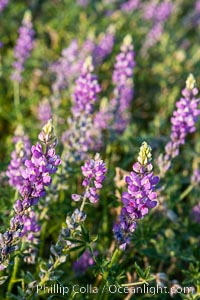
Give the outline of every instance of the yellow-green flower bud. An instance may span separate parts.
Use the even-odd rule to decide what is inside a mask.
[[[194,87],[196,83],[196,81],[193,75],[194,74],[189,74],[189,75],[186,81],[186,88],[192,90]]]
[[[151,161],[152,157],[151,151],[152,151],[151,147],[144,141],[141,146],[140,149],[140,151],[137,159],[140,164],[145,165],[149,162]]]

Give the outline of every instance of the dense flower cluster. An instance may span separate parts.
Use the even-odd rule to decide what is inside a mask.
[[[30,158],[31,152],[31,145],[28,137],[24,135],[23,130],[19,126],[16,131],[16,136],[12,139],[15,144],[15,149],[11,154],[11,160],[6,173],[9,179],[9,183],[10,185],[18,190],[23,186],[24,180],[22,173],[25,167],[25,161]]]
[[[179,149],[181,145],[185,144],[185,140],[187,135],[196,131],[195,125],[197,121],[200,114],[200,110],[198,106],[200,102],[200,99],[196,98],[197,94],[198,94],[198,90],[195,86],[195,80],[192,74],[190,74],[186,82],[186,87],[182,91],[182,97],[176,104],[177,109],[173,113],[171,120],[171,125],[172,123],[171,130],[170,141],[166,144],[165,149],[165,154],[160,156],[158,160],[159,165],[162,177],[170,167],[172,158],[176,157],[179,153]]]
[[[133,47],[132,43],[132,39],[130,35],[129,35],[124,38],[123,43],[121,47],[121,52],[117,55],[116,60],[115,67],[113,73],[112,79],[115,86],[114,91],[114,96],[111,100],[109,104],[102,106],[98,112],[95,117],[95,125],[97,128],[104,129],[108,128],[121,134],[126,128],[130,118],[129,110],[132,98],[133,98],[133,81],[132,79],[133,75],[133,71],[135,64]]]
[[[93,130],[92,125],[92,120],[93,106],[97,99],[97,95],[101,89],[99,84],[98,84],[96,76],[92,73],[94,69],[91,57],[88,57],[85,62],[82,68],[80,76],[77,80],[73,97],[74,101],[71,109],[72,113],[72,118],[68,119],[69,128],[63,135],[62,141],[65,145],[66,159],[70,160],[77,159],[84,159],[87,152],[90,149],[93,142],[92,133]],[[70,158],[71,154],[74,158]]]
[[[86,272],[89,267],[94,265],[95,263],[93,258],[89,250],[86,250],[77,261],[73,263],[73,268],[74,272],[78,274],[82,273],[82,274]],[[95,250],[94,255],[96,255],[99,253],[96,251]]]
[[[101,34],[100,38],[101,38],[98,44],[96,44],[93,50],[92,55],[94,61],[94,65],[98,65],[102,63],[105,58],[110,54],[113,48],[114,44],[114,29],[113,27],[109,27],[105,34]]]
[[[2,12],[8,4],[9,2],[9,0],[0,0],[0,12]]]
[[[88,57],[82,68],[80,77],[77,79],[75,89],[73,96],[74,104],[72,108],[72,112],[74,116],[77,116],[84,112],[87,114],[89,114],[93,112],[93,105],[97,100],[97,95],[101,90],[101,89],[97,81],[97,80],[96,76],[91,73],[95,70],[92,64],[92,58]]]
[[[105,174],[107,171],[105,163],[101,159],[99,154],[97,152],[94,159],[91,159],[85,162],[84,166],[81,167],[82,171],[82,173],[85,178],[82,183],[86,190],[85,191],[82,195],[73,194],[71,198],[75,201],[78,201],[82,199],[86,200],[87,198],[92,203],[97,203],[99,199],[99,191],[102,187],[102,182],[103,182],[105,178]]]
[[[129,0],[125,2],[121,5],[122,12],[123,11],[129,13],[130,13],[139,8],[141,0]]]
[[[130,174],[130,176],[126,176],[126,182],[128,186],[128,191],[122,193],[122,199],[124,206],[122,209],[120,216],[120,220],[118,224],[115,224],[113,229],[115,237],[119,244],[120,249],[125,249],[126,245],[130,243],[130,237],[131,233],[135,231],[137,225],[136,221],[142,218],[149,213],[149,209],[154,208],[157,204],[157,194],[155,191],[155,187],[159,181],[159,177],[154,175],[152,171],[153,167],[151,163],[151,149],[146,142],[142,143],[137,161],[133,166],[133,170]]]
[[[30,207],[36,205],[41,197],[45,196],[45,187],[51,185],[51,175],[57,171],[57,166],[60,165],[61,161],[59,157],[55,152],[55,147],[57,143],[57,139],[56,139],[51,121],[49,121],[43,128],[42,132],[39,134],[39,138],[46,148],[44,152],[41,144],[37,143],[36,146],[32,146],[31,151],[31,160],[26,160],[24,164],[25,168],[22,172],[23,180],[24,178],[23,186],[20,186],[19,191],[21,195],[21,199],[18,199],[14,204],[14,210],[15,214],[10,221],[10,229],[4,233],[1,237],[0,250],[0,260],[1,262],[5,260],[9,254],[9,253],[14,251],[15,247],[12,246],[15,245],[17,239],[21,234],[26,218],[27,212]],[[2,264],[0,268],[5,268]]]
[[[142,48],[142,52],[145,54],[148,49],[156,44],[160,39],[163,33],[164,25],[165,23],[169,18],[171,14],[174,10],[175,6],[172,2],[168,1],[163,1],[160,3],[156,2],[158,1],[153,0],[142,5],[143,15],[144,19],[152,22],[153,23],[151,28],[148,34],[147,35]]]
[[[31,20],[31,16],[29,12],[26,12],[24,18],[22,22],[22,26],[19,29],[19,37],[16,44],[14,54],[16,60],[13,64],[14,71],[13,72],[11,78],[14,81],[21,82],[22,80],[22,75],[21,75],[24,69],[24,65],[28,57],[29,57],[34,45],[34,32]]]

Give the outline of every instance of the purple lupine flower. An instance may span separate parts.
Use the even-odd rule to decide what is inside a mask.
[[[43,126],[45,124],[49,121],[48,120],[52,118],[52,111],[51,106],[47,99],[43,100],[43,101],[39,103],[38,112],[37,114],[38,118]]]
[[[155,45],[160,39],[163,33],[163,23],[160,23],[158,22],[154,24],[148,33],[143,44],[142,51],[142,53],[146,53],[147,50]]]
[[[9,0],[0,0],[0,13],[5,9],[9,2]]]
[[[81,75],[79,77],[76,82],[75,90],[73,96],[74,104],[72,108],[72,112],[74,116],[80,115],[80,114],[84,112],[87,114],[89,114],[93,112],[93,106],[94,104],[97,100],[97,95],[101,90],[101,89],[97,81],[97,77],[91,73],[95,70],[92,64],[92,59],[93,58],[89,57],[88,58],[84,64],[81,71]]]
[[[113,48],[114,44],[114,29],[113,27],[109,27],[105,34],[102,34],[101,37],[100,42],[95,46],[93,50],[92,55],[94,61],[94,65],[98,65],[101,64],[105,57],[107,57],[111,52]]]
[[[78,71],[76,60],[78,56],[78,44],[76,39],[73,39],[68,48],[63,49],[61,56],[58,60],[51,65],[50,70],[55,74],[56,78],[52,86],[53,92],[56,94],[60,92],[60,91],[68,86],[71,79]]]
[[[92,267],[95,263],[93,258],[89,250],[87,249],[76,262],[73,263],[73,269],[75,273],[80,274],[84,274],[91,265]],[[94,251],[94,255],[96,256],[98,255],[98,251]]]
[[[75,159],[83,160],[91,146],[94,143],[93,134],[92,116],[94,103],[97,101],[97,95],[101,89],[98,83],[96,76],[92,72],[94,68],[92,64],[92,60],[91,57],[88,57],[83,65],[80,77],[77,79],[75,89],[73,96],[73,104],[71,109],[72,113],[72,117],[68,119],[69,128],[64,134],[62,140],[65,146],[66,158],[68,161]]]
[[[192,220],[196,222],[196,223],[200,223],[200,201],[198,204],[194,206],[192,210],[191,215]]]
[[[92,203],[97,203],[99,199],[99,192],[102,187],[102,184],[105,178],[105,174],[107,171],[105,163],[101,159],[99,154],[97,152],[94,159],[91,159],[85,162],[84,166],[81,167],[82,171],[82,173],[85,178],[82,183],[82,184],[85,188],[86,189],[83,195],[72,194],[72,199],[75,201],[79,201],[83,199],[84,199],[84,202],[87,198]]]
[[[95,122],[96,126],[102,129],[107,128],[117,132],[122,133],[126,128],[130,118],[129,110],[132,98],[133,98],[133,79],[132,81],[133,74],[133,70],[135,65],[134,54],[131,35],[130,37],[129,35],[125,37],[122,45],[120,54],[117,55],[116,60],[115,67],[112,78],[115,86],[113,99],[110,102],[107,107],[105,106],[96,114],[95,118]],[[100,119],[102,123],[98,123]],[[103,128],[99,127],[103,125]]]
[[[25,238],[30,242],[33,242],[35,240],[35,236],[34,233],[38,233],[39,232],[41,228],[38,224],[38,221],[35,212],[32,210],[27,213],[28,214],[23,216],[23,228],[21,232],[21,236]]]
[[[14,68],[11,78],[13,81],[20,82],[22,81],[22,75],[21,75],[24,69],[24,65],[27,59],[30,55],[34,45],[34,32],[31,20],[31,16],[29,12],[26,12],[23,19],[22,24],[22,25],[19,30],[19,37],[14,51],[15,61],[13,64],[13,68]]]
[[[54,94],[58,94],[64,89],[74,82],[74,81],[79,75],[81,69],[87,56],[92,54],[92,50],[93,51],[95,46],[94,42],[90,39],[87,39],[84,43],[81,48],[80,48],[76,39],[74,39],[67,48],[63,49],[61,56],[57,61],[52,64],[50,68],[51,72],[55,74],[56,77],[52,87]]]
[[[144,19],[153,21],[154,23],[159,22],[165,22],[169,17],[170,16],[174,6],[172,2],[168,1],[164,1],[160,3],[156,3],[158,2],[154,0],[144,4],[142,8],[143,10],[143,15]]]
[[[197,0],[194,5],[194,8],[192,12],[189,16],[188,21],[186,18],[187,23],[189,23],[193,25],[193,27],[198,27],[198,26],[200,22],[200,0]]]
[[[193,172],[191,179],[191,183],[194,185],[198,185],[200,182],[200,169],[195,169]]]
[[[8,258],[9,254],[17,249],[17,245],[19,242],[19,238],[23,229],[24,223],[24,217],[27,216],[28,209],[38,203],[40,197],[42,197],[46,195],[45,187],[51,185],[51,174],[56,173],[58,165],[60,165],[61,161],[59,156],[55,152],[55,147],[57,144],[57,140],[53,128],[51,120],[43,127],[42,131],[39,135],[39,140],[43,143],[45,147],[45,152],[43,149],[41,144],[37,142],[36,146],[32,146],[31,151],[32,155],[30,160],[25,160],[25,168],[22,173],[24,180],[23,186],[21,186],[19,190],[20,192],[21,198],[17,200],[14,204],[14,215],[10,221],[10,228],[1,236],[0,243],[0,263],[4,262]]]
[[[9,183],[10,185],[18,190],[22,187],[24,183],[24,179],[22,175],[23,172],[25,168],[25,161],[30,158],[31,152],[31,145],[28,137],[24,135],[23,131],[21,127],[18,127],[16,131],[16,136],[12,139],[15,144],[15,149],[12,153],[11,156],[11,160],[7,170],[6,173],[9,179]]]
[[[89,1],[87,0],[77,0],[77,2],[76,0],[77,4],[83,7],[87,7],[89,3]]]
[[[195,86],[195,80],[192,74],[190,74],[186,82],[186,87],[182,91],[182,96],[180,100],[176,104],[176,109],[173,113],[171,120],[171,125],[172,123],[171,130],[170,140],[165,147],[165,151],[164,155],[160,155],[158,159],[158,163],[162,177],[170,167],[172,158],[178,156],[180,147],[181,145],[185,144],[185,142],[187,135],[196,131],[196,127],[195,126],[197,121],[200,114],[200,110],[198,106],[200,102],[200,99],[196,97],[198,93],[198,89]]]
[[[130,243],[130,236],[135,230],[137,226],[137,221],[142,218],[149,213],[149,209],[154,208],[157,204],[157,193],[155,192],[155,188],[159,181],[159,177],[154,175],[152,171],[153,167],[151,163],[151,149],[146,142],[143,142],[138,157],[137,162],[133,164],[133,170],[128,177],[126,175],[126,182],[128,186],[128,191],[122,193],[122,200],[124,205],[121,212],[120,217],[119,223],[115,224],[113,228],[114,234],[119,244],[120,249],[125,249],[126,245]]]
[[[158,2],[154,0],[149,2],[142,5],[143,15],[144,19],[152,22],[152,26],[146,37],[141,50],[141,51],[144,56],[147,52],[147,50],[153,46],[160,40],[163,33],[164,27],[165,22],[167,21],[174,10],[175,6],[172,2],[168,1],[164,1],[160,3],[156,3]]]
[[[142,0],[129,0],[127,1],[121,5],[121,10],[125,12],[130,13],[139,8],[140,4],[140,1]]]

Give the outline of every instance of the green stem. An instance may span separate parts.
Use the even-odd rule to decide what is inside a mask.
[[[121,284],[122,287],[128,287],[135,286],[143,284],[148,284],[148,281],[149,281],[151,281],[155,280],[155,276],[154,276],[150,278],[149,278],[147,282],[146,280],[144,280],[137,282],[131,283]]]
[[[89,185],[86,189],[83,199],[80,209],[80,211],[83,211],[86,201],[87,197],[87,193],[89,189]]]
[[[118,263],[118,261],[122,253],[122,251],[118,248],[116,248],[112,256],[110,263],[108,265],[107,269],[103,274],[103,279],[99,288],[100,291],[102,291],[104,286],[107,285],[107,281],[109,274],[109,272],[114,264],[117,263]],[[105,295],[103,294],[104,293],[100,294],[100,300],[102,299],[106,299]]]
[[[189,185],[185,190],[180,196],[178,200],[178,201],[182,201],[192,190],[193,189],[193,185]]]
[[[20,94],[19,83],[15,81],[14,84],[14,101],[16,113],[16,116],[19,123],[22,123],[22,116],[20,108]]]
[[[18,270],[20,262],[20,260],[19,256],[16,256],[14,260],[14,267],[10,281],[8,287],[8,292],[11,292],[14,284],[16,281],[16,277]]]

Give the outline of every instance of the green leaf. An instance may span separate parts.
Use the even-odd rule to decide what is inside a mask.
[[[136,264],[136,261],[134,265],[138,276],[143,279],[145,277],[144,273],[137,263]]]

